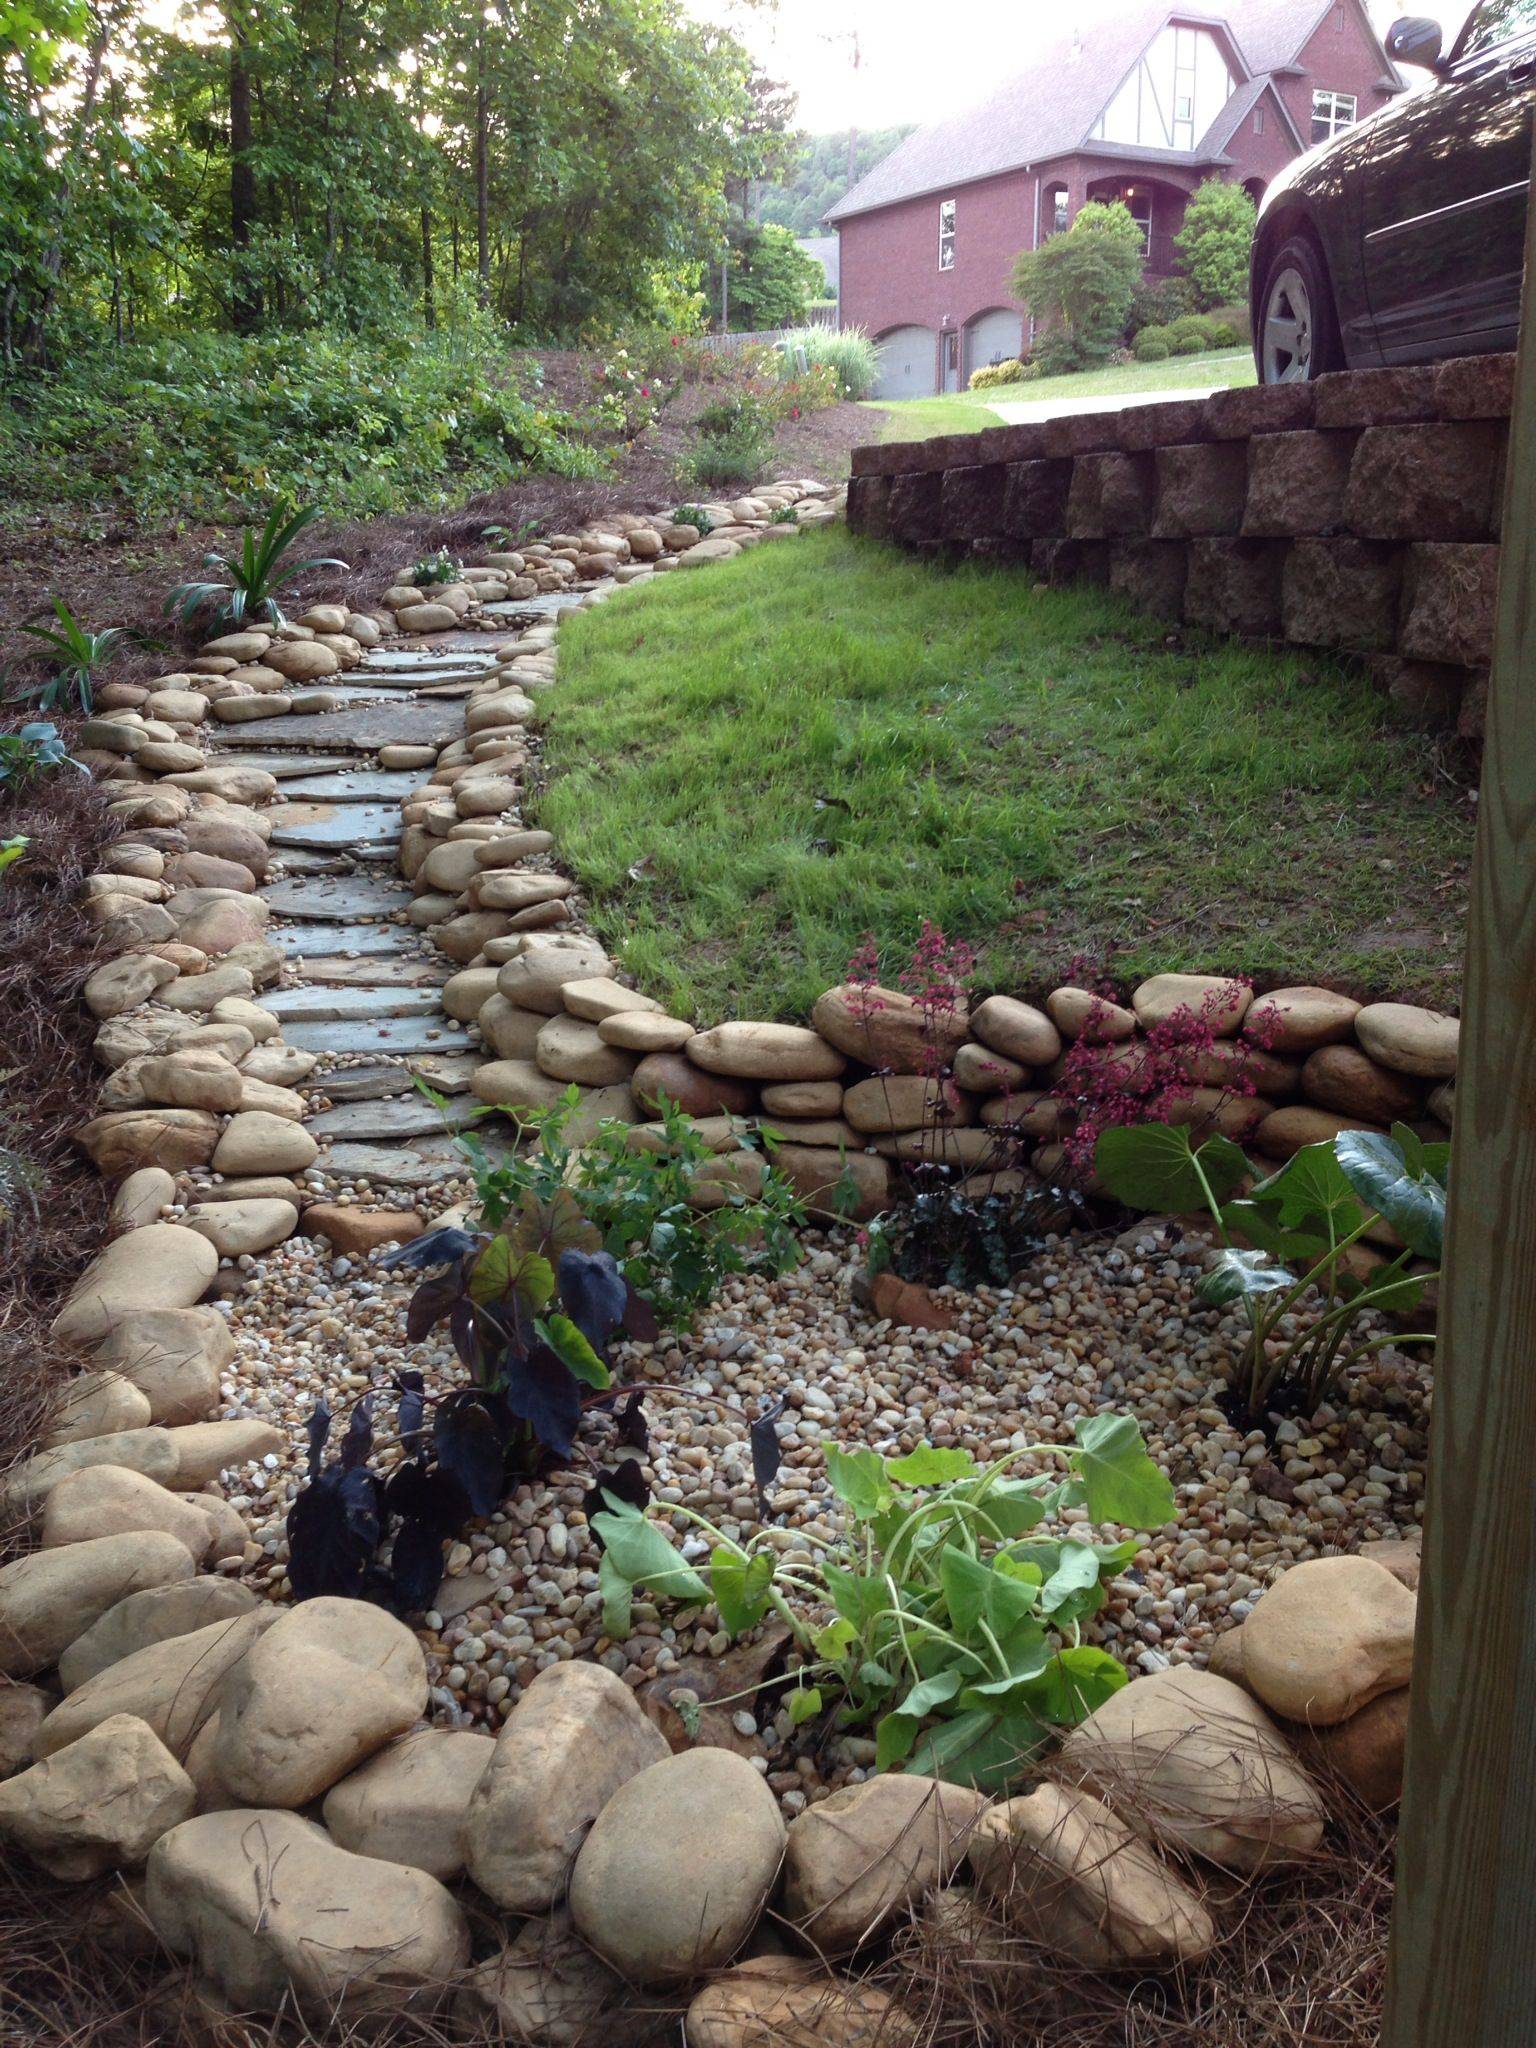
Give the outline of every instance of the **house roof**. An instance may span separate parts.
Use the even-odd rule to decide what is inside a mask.
[[[821,265],[828,290],[835,295],[838,287],[840,256],[840,241],[836,234],[815,237],[797,237],[797,243],[803,253]]]
[[[1250,83],[1295,61],[1333,0],[1196,0],[1184,6],[1166,0],[1081,0],[1071,19],[1025,73],[1014,76],[978,105],[914,132],[858,182],[825,216],[830,223],[905,199],[1075,152],[1155,34],[1170,20],[1208,24],[1224,34],[1239,73]],[[1227,109],[1193,153],[1167,153],[1172,160],[1193,164],[1214,160],[1241,115],[1236,115],[1218,142]],[[1382,51],[1386,76],[1396,75]]]

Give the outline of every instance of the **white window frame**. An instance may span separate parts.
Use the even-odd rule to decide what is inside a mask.
[[[1265,110],[1262,104],[1255,108],[1253,123],[1253,133],[1257,136],[1263,135],[1265,131]]]
[[[1063,185],[1057,185],[1047,189],[1050,212],[1050,225],[1047,231],[1048,235],[1066,232],[1070,225],[1070,187]]]
[[[956,203],[953,199],[939,201],[938,252],[938,270],[943,271],[952,270],[954,266]]]
[[[1315,89],[1312,96],[1311,142],[1315,145],[1329,140],[1356,124],[1358,117],[1358,95],[1327,89]]]

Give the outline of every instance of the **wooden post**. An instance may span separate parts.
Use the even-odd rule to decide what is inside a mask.
[[[1453,1130],[1450,1210],[1431,1439],[1428,1508],[1383,2048],[1527,2048],[1536,2037],[1536,208],[1528,216],[1523,315],[1508,463],[1495,641],[1469,923]]]

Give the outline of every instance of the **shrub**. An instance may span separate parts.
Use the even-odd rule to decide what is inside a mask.
[[[1128,337],[1133,338],[1149,326],[1169,326],[1183,314],[1194,310],[1193,289],[1188,280],[1180,278],[1143,279],[1134,292],[1127,324]]]
[[[1032,361],[1038,365],[1041,376],[1052,377],[1075,373],[1093,366],[1107,357],[1108,350],[1097,356],[1089,354],[1071,333],[1058,329],[1045,335],[1038,343]]]
[[[968,388],[973,391],[995,388],[1023,380],[1025,366],[1020,359],[1014,358],[980,367],[971,374]]]
[[[260,532],[253,526],[244,527],[239,554],[230,558],[214,550],[204,555],[202,568],[224,572],[218,581],[192,581],[176,586],[167,597],[165,612],[178,612],[185,623],[206,606],[214,606],[217,622],[239,628],[252,620],[265,620],[281,626],[286,623],[275,593],[282,584],[290,584],[306,572],[319,567],[347,569],[348,565],[337,558],[313,557],[295,561],[285,559],[297,538],[323,516],[318,507],[294,510],[282,505],[274,506]]]
[[[93,707],[93,684],[95,673],[113,654],[126,635],[123,628],[109,628],[92,633],[85,631],[62,600],[54,597],[52,603],[57,625],[26,622],[19,631],[42,644],[61,664],[55,676],[46,683],[30,686],[20,694],[37,698],[41,709],[49,710],[73,700],[88,717]]]
[[[430,555],[419,558],[412,569],[410,581],[418,587],[428,587],[457,581],[462,573],[462,563],[444,545]]]
[[[849,401],[867,398],[878,375],[878,354],[875,346],[863,329],[852,327],[839,330],[813,325],[790,330],[779,337],[778,345],[783,376],[793,378],[802,364],[808,369],[828,368],[834,375],[836,397]]]
[[[1256,218],[1255,202],[1241,186],[1210,178],[1199,186],[1188,202],[1174,246],[1196,292],[1197,303],[1202,309],[1241,299],[1246,289]]]
[[[1123,203],[1090,201],[1080,209],[1066,233],[1053,236],[1038,249],[1020,254],[1013,271],[1013,293],[1028,306],[1037,320],[1060,319],[1071,338],[1080,363],[1102,361],[1123,336],[1144,261],[1142,233]]]
[[[1171,329],[1160,326],[1147,326],[1138,333],[1132,345],[1135,360],[1146,362],[1166,360],[1172,352]]]
[[[1127,1682],[1126,1668],[1107,1652],[1080,1641],[1082,1623],[1104,1605],[1108,1583],[1137,1554],[1137,1538],[1102,1544],[1039,1528],[1051,1516],[1081,1509],[1091,1523],[1151,1531],[1174,1519],[1177,1505],[1169,1479],[1148,1457],[1134,1419],[1108,1412],[1075,1421],[1075,1443],[1028,1445],[982,1467],[963,1449],[922,1445],[890,1461],[868,1446],[826,1450],[827,1478],[846,1515],[846,1533],[797,1562],[781,1560],[776,1529],[741,1542],[689,1510],[676,1510],[712,1540],[707,1566],[691,1567],[658,1524],[621,1498],[609,1496],[591,1523],[603,1546],[604,1631],[616,1641],[629,1635],[634,1588],[696,1605],[713,1600],[726,1632],[741,1636],[772,1612],[792,1633],[800,1662],[786,1708],[795,1723],[830,1714],[829,1729],[875,1728],[877,1769],[897,1766],[995,1793],[1009,1785],[1061,1727],[1078,1724]],[[1062,1461],[1064,1475],[1009,1476],[1018,1462],[1041,1456]],[[761,1492],[777,1473],[777,1446],[766,1476],[754,1457]]]
[[[1251,313],[1246,301],[1237,301],[1211,308],[1207,316],[1219,328],[1230,328],[1235,336],[1235,345],[1247,346],[1251,343],[1252,333]]]
[[[1202,315],[1184,315],[1167,331],[1172,354],[1189,355],[1207,352],[1217,346],[1216,337],[1219,331],[1217,325]]]
[[[63,765],[70,765],[86,775],[88,771],[68,753],[55,725],[50,720],[24,723],[17,732],[0,734],[0,789],[12,794],[43,773]]]

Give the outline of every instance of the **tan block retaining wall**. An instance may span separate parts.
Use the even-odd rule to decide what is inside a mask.
[[[1225,390],[1214,395],[855,450],[847,510],[852,530],[935,555],[968,553],[1021,562],[1049,584],[1081,581],[1109,587],[1147,611],[1198,627],[1363,656],[1377,684],[1419,722],[1481,738],[1493,623],[1502,489],[1514,356],[1500,355],[1323,377],[1313,384]]]

